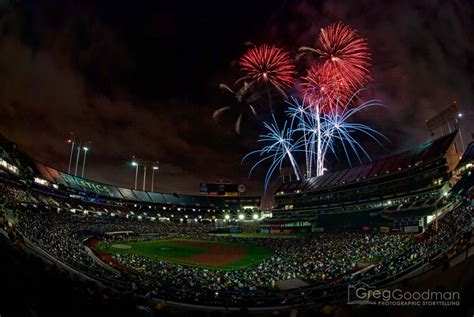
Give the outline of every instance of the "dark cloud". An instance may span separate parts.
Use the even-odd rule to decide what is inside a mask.
[[[0,44],[0,92],[2,100],[2,115],[0,119],[2,131],[39,159],[66,170],[69,154],[66,139],[70,130],[74,131],[84,139],[93,141],[88,158],[87,175],[98,180],[130,186],[133,180],[133,172],[127,164],[133,155],[149,161],[160,160],[159,190],[197,193],[199,182],[226,179],[238,182],[248,182],[246,175],[249,166],[240,167],[242,147],[238,137],[218,128],[211,118],[214,104],[199,104],[187,95],[162,97],[155,100],[135,94],[132,88],[144,81],[152,80],[155,90],[163,89],[166,74],[157,72],[155,76],[146,76],[138,80],[133,76],[143,71],[134,64],[134,54],[120,38],[120,32],[116,33],[86,10],[80,14],[67,15],[58,21],[55,17],[58,12],[49,13],[37,12],[39,19],[34,40],[24,40],[21,20],[27,18],[21,8],[15,7],[2,17],[3,32]],[[260,186],[256,185],[253,190],[260,191]],[[215,86],[208,90],[218,91]]]
[[[250,184],[251,192],[260,193],[263,170],[250,180],[246,179],[250,163],[239,164],[243,155],[254,148],[257,131],[251,121],[244,123],[246,131],[242,137],[233,133],[233,118],[227,117],[218,123],[212,121],[212,111],[228,103],[216,87],[221,82],[232,82],[234,73],[229,66],[244,50],[244,40],[256,42],[273,41],[295,52],[298,46],[313,44],[321,26],[333,21],[342,20],[356,27],[368,39],[373,55],[373,80],[366,97],[382,98],[389,107],[372,112],[364,119],[387,135],[393,141],[383,149],[374,149],[379,155],[416,145],[429,137],[423,122],[456,99],[465,112],[474,111],[474,72],[473,6],[471,2],[453,1],[342,1],[241,2],[231,5],[224,3],[208,8],[201,2],[188,5],[168,4],[152,1],[133,6],[128,2],[85,3],[81,1],[12,1],[0,4],[0,101],[1,105],[0,130],[37,158],[61,169],[67,169],[69,151],[65,140],[70,130],[93,142],[88,161],[87,176],[97,180],[132,186],[134,173],[127,164],[133,154],[145,159],[160,161],[159,190],[196,193],[199,182],[223,179]]]

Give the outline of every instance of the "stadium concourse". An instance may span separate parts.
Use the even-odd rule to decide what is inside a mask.
[[[472,143],[459,163],[451,161],[450,151],[453,135],[449,135],[411,151],[347,170],[292,184],[283,184],[276,196],[277,207],[272,218],[262,220],[261,227],[250,234],[216,234],[216,226],[221,226],[219,233],[244,223],[251,215],[248,211],[240,221],[236,216],[247,210],[256,213],[260,197],[205,197],[141,192],[77,178],[34,161],[4,138],[0,143],[0,196],[2,232],[15,247],[9,256],[20,258],[30,254],[52,263],[76,285],[86,285],[91,298],[102,296],[119,307],[132,303],[148,311],[153,303],[159,303],[155,309],[160,309],[172,303],[189,307],[259,309],[337,303],[346,301],[348,285],[360,282],[383,287],[421,268],[432,266],[465,251],[469,247],[474,213],[471,201],[472,187]],[[269,251],[268,255],[240,268],[211,267],[181,262],[159,254],[152,256],[125,247],[146,241],[166,240],[242,246],[249,245]],[[283,281],[300,281],[298,288],[282,290],[277,287]],[[28,309],[41,309],[41,304],[37,303]],[[80,293],[87,299],[88,293]],[[50,268],[48,276],[54,275]]]

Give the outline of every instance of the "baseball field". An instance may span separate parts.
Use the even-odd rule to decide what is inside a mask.
[[[272,255],[273,250],[250,243],[242,243],[222,241],[192,240],[184,239],[165,239],[163,240],[129,241],[117,241],[111,244],[98,243],[95,247],[111,254],[133,254],[170,262],[213,269],[223,269],[234,270],[247,267],[259,263]]]

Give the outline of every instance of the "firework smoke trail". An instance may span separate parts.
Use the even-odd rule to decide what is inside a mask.
[[[271,161],[271,165],[267,170],[264,183],[264,190],[267,191],[268,185],[276,169],[281,168],[286,158],[288,158],[298,181],[301,179],[299,168],[293,153],[301,151],[301,142],[295,142],[293,138],[295,132],[290,121],[290,125],[286,120],[281,130],[278,125],[274,116],[272,116],[273,122],[270,124],[264,122],[264,127],[269,133],[260,136],[257,142],[264,142],[269,144],[258,150],[252,151],[243,157],[242,162],[250,156],[257,154],[261,157],[252,167],[249,173],[249,176],[257,166],[267,161]]]
[[[325,85],[330,84],[333,90],[335,89],[336,96],[346,102],[351,95],[358,90],[366,86],[371,79],[370,73],[371,61],[371,56],[367,41],[359,35],[358,31],[340,22],[334,23],[322,29],[318,38],[318,48],[302,47],[299,50],[304,53],[315,53],[319,55],[318,64],[321,69],[316,72],[318,76],[312,76],[308,73],[308,77],[313,77],[315,81],[321,82]]]
[[[254,117],[258,119],[258,115],[254,107],[250,104],[249,93],[252,87],[248,83],[244,82],[244,84],[239,90],[235,91],[228,86],[224,84],[220,84],[219,87],[223,92],[226,92],[231,94],[235,97],[236,103],[233,107],[229,106],[225,106],[218,109],[214,111],[212,116],[215,121],[218,121],[223,114],[227,111],[229,111],[233,108],[237,108],[241,111],[235,123],[234,128],[236,133],[239,134],[241,133],[241,124],[243,116],[243,110],[248,107],[253,115]]]

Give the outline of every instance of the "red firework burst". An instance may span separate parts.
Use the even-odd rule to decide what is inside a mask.
[[[371,56],[368,45],[365,39],[359,36],[358,31],[340,22],[334,23],[322,29],[318,40],[320,47],[315,50],[319,53],[319,62],[322,63],[323,74],[331,74],[332,79],[338,82],[342,89],[347,90],[342,96],[352,95],[356,91],[367,85],[371,78],[369,70],[371,66]]]
[[[252,79],[258,82],[263,82],[268,83],[279,90],[281,92],[292,85],[294,81],[294,76],[296,73],[294,64],[288,53],[280,48],[264,44],[250,49],[242,56],[239,62],[242,71],[246,72],[246,76],[242,79]]]
[[[321,65],[316,64],[309,68],[306,77],[302,77],[303,81],[302,86],[302,92],[305,99],[308,104],[312,104],[314,105],[319,104],[323,111],[329,107],[334,107],[341,105],[351,97],[351,92],[345,87],[343,82],[337,80],[337,76],[335,74],[324,69]]]

